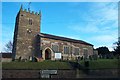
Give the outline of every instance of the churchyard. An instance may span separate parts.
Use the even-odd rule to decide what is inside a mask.
[[[26,62],[16,62],[18,61],[10,62],[3,62],[2,64],[2,68],[5,69],[29,69],[27,70],[32,69],[34,70],[35,68],[35,70],[38,69],[72,69],[72,67],[70,63],[71,62],[75,63],[79,63],[82,67],[85,67],[85,61],[84,60],[76,61],[58,61],[44,60],[46,61],[38,62],[28,62],[30,61]],[[91,69],[111,69],[120,68],[119,65],[120,64],[119,59],[99,59],[95,60],[89,60],[89,64],[88,68]]]

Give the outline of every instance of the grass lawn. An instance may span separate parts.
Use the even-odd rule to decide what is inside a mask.
[[[89,61],[89,68],[92,69],[115,69],[113,68],[117,69],[115,68],[120,68],[120,61],[117,60],[119,59],[99,59],[97,60],[93,60]],[[84,61],[80,61],[80,64],[84,66]]]
[[[35,69],[33,70],[42,69],[71,69],[71,67],[67,62],[53,61],[45,61],[41,62],[3,62],[2,64],[2,68],[5,69]]]
[[[48,60],[50,61],[36,62],[3,62],[2,64],[2,68],[5,69],[32,69],[36,70],[41,69],[72,69],[71,65],[66,61],[62,62],[64,61],[52,61]],[[89,68],[92,69],[114,69],[119,68],[118,65],[119,63],[120,65],[120,62],[118,62],[118,59],[99,59],[97,60],[93,60],[89,61]],[[80,64],[80,65],[84,66],[84,61],[83,60],[79,62]],[[75,62],[74,60],[73,62]]]

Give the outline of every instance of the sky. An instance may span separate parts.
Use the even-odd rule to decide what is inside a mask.
[[[107,46],[111,52],[113,49],[113,43],[117,41],[118,41],[118,2],[31,2],[30,6],[30,10],[33,11],[37,12],[41,11],[42,14],[40,28],[42,33],[45,33],[60,36],[76,39],[85,41],[94,45],[94,48],[102,47],[103,46]],[[15,19],[17,14],[20,9],[21,4],[23,5],[23,9],[28,9],[28,2],[2,2],[2,23],[1,21],[2,26],[2,30],[0,30],[2,33],[0,36],[2,36],[2,44],[0,44],[0,51],[4,52],[4,51],[5,43],[6,45],[9,41],[13,41],[14,30],[15,26]]]

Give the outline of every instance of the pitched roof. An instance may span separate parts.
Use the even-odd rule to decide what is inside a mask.
[[[93,45],[84,41],[80,40],[73,39],[65,37],[58,36],[44,33],[40,33],[38,34],[40,37],[53,39],[58,40],[66,41],[70,42],[83,44],[93,46]]]

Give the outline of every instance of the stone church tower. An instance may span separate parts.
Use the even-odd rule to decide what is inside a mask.
[[[17,15],[16,18],[15,28],[14,33],[13,50],[13,60],[15,59],[19,59],[19,58],[23,59],[27,59],[28,61],[28,59],[33,57],[34,56],[38,56],[36,57],[40,56],[40,50],[39,52],[40,48],[40,39],[38,39],[37,34],[40,33],[40,25],[41,15],[40,11],[39,13],[36,12],[35,14],[32,10],[32,13],[29,9],[27,12],[26,8],[24,11],[21,5],[21,7],[20,10]]]

